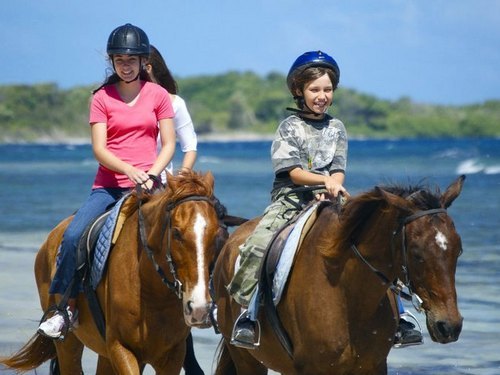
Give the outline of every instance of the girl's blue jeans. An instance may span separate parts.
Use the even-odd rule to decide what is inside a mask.
[[[73,219],[68,226],[63,236],[57,262],[58,264],[56,272],[50,288],[49,293],[54,294],[64,294],[69,286],[74,277],[76,277],[77,257],[77,248],[81,237],[86,228],[92,221],[112,207],[129,189],[123,188],[99,188],[93,190],[85,202],[75,214]],[[79,293],[81,281],[75,279],[69,298],[75,298]]]

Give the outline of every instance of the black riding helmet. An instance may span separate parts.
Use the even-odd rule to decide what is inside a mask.
[[[149,57],[150,51],[150,45],[148,37],[142,29],[129,23],[118,27],[112,31],[108,39],[107,46],[107,54],[110,56],[117,54],[128,55],[138,55],[146,57]]]
[[[332,57],[325,53],[321,51],[309,51],[311,52],[306,52],[298,57],[292,65],[288,73],[287,78],[287,84],[289,89],[293,96],[297,96],[294,91],[294,79],[296,75],[302,72],[306,69],[310,67],[322,67],[331,69],[334,73],[336,78],[336,82],[332,82],[335,88],[338,85],[340,76],[340,70],[337,63]]]

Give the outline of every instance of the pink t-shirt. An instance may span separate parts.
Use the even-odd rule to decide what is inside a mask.
[[[157,157],[156,143],[158,132],[158,121],[167,118],[173,118],[174,114],[169,94],[165,89],[155,83],[144,82],[136,102],[133,106],[127,105],[120,97],[115,85],[107,85],[94,94],[91,102],[89,123],[107,123],[107,148],[116,156],[125,162],[145,171],[150,169]],[[115,172],[101,165],[100,164],[94,181],[93,188],[109,187],[122,187],[127,188],[136,186],[128,179],[126,175]]]

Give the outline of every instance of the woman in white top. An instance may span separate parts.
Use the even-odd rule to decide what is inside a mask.
[[[195,164],[197,153],[197,138],[191,117],[187,109],[185,102],[177,93],[178,89],[177,84],[159,51],[151,44],[151,52],[148,60],[146,64],[146,69],[150,76],[152,81],[162,86],[169,92],[174,112],[174,120],[176,135],[178,141],[184,154],[181,170],[186,169],[191,170]],[[166,169],[168,172],[173,173],[173,166],[171,162]],[[162,172],[162,181],[166,182],[166,174]],[[158,149],[161,149],[161,142],[158,138]]]

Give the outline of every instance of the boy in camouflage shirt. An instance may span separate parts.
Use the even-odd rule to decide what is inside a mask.
[[[336,197],[340,194],[349,195],[343,185],[347,154],[347,137],[345,128],[342,122],[326,113],[333,100],[333,93],[338,84],[340,72],[337,64],[333,58],[320,51],[311,51],[299,56],[288,73],[287,84],[299,108],[290,110],[297,112],[282,121],[275,135],[271,150],[271,155],[275,177],[271,194],[272,202],[266,209],[262,218],[252,234],[241,247],[239,268],[236,272],[228,288],[230,294],[244,309],[248,306],[257,285],[260,265],[268,245],[276,231],[294,217],[302,207],[315,197],[322,199],[325,193],[332,197]],[[244,312],[236,323],[231,343],[251,349],[254,345],[255,322]],[[325,185],[317,194],[289,193],[292,189],[303,185]]]

